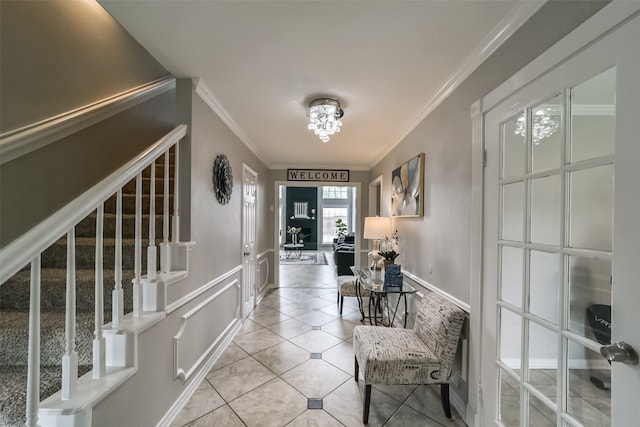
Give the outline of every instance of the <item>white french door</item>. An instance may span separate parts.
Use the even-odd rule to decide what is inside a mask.
[[[246,165],[243,166],[243,186],[242,191],[243,197],[242,201],[243,205],[242,220],[243,234],[242,232],[243,244],[243,279],[242,294],[243,302],[242,316],[244,320],[250,314],[254,307],[255,303],[257,284],[257,258],[255,253],[256,233],[256,203],[257,181],[257,174],[250,168]]]
[[[640,350],[640,131],[640,18],[636,17],[530,83],[484,114],[486,160],[484,198],[483,320],[481,380],[484,392],[481,419],[484,426],[636,426],[640,417],[640,366],[608,361],[600,354],[601,346],[623,341]]]

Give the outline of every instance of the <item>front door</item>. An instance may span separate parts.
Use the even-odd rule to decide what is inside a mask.
[[[640,49],[640,20],[638,16],[529,84],[484,115],[486,159],[485,180],[482,369],[481,380],[484,393],[481,419],[484,426],[636,426],[640,417],[640,366],[608,361],[600,354],[601,346],[623,341],[640,350],[640,108]]]
[[[253,309],[255,302],[257,285],[256,281],[257,273],[257,264],[255,251],[256,233],[256,203],[257,181],[257,174],[251,169],[244,164],[243,171],[243,202],[242,223],[243,231],[242,235],[243,241],[243,290],[242,294],[243,302],[243,320],[247,317]]]

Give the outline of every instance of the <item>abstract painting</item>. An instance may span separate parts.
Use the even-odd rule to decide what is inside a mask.
[[[423,209],[424,187],[424,164],[425,154],[421,153],[392,171],[392,189],[391,216],[416,217],[422,217],[424,213]]]

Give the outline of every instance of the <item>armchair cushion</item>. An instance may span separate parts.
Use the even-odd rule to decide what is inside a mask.
[[[423,384],[438,383],[442,381],[442,365],[430,349],[417,335],[413,330],[370,326],[357,326],[354,331],[354,349],[356,353],[356,357],[363,370],[365,382],[369,384]]]

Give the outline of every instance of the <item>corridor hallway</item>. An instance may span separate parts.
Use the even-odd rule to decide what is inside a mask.
[[[356,383],[353,378],[354,360],[352,344],[353,328],[361,322],[355,298],[345,298],[343,314],[339,315],[336,299],[336,277],[332,257],[328,255],[329,265],[280,265],[280,288],[271,290],[253,311],[229,347],[225,351],[172,425],[173,427],[238,426],[287,426],[291,427],[308,426],[328,427],[337,426],[361,426],[363,382]],[[441,406],[438,386],[375,386],[372,393],[369,426],[465,426],[453,407],[453,421],[446,420]]]

